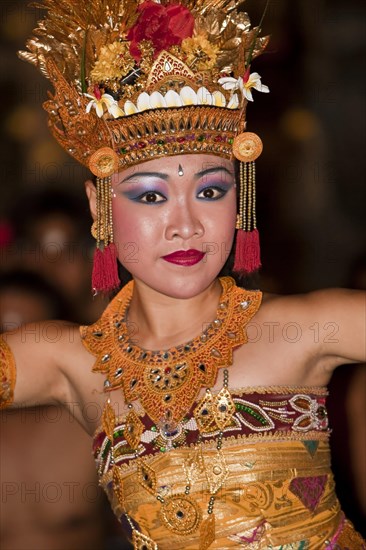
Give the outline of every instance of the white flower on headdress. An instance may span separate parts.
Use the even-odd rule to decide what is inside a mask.
[[[260,92],[267,93],[269,92],[269,88],[265,85],[261,83],[261,78],[258,73],[254,73],[250,74],[249,69],[248,69],[243,77],[236,79],[232,77],[224,77],[219,79],[219,84],[226,90],[232,90],[233,92],[239,89],[243,97],[250,101],[253,101],[253,97],[252,95],[251,88],[253,88]]]
[[[86,108],[86,112],[89,113],[92,107],[94,107],[99,118],[103,117],[104,112],[104,106],[107,110],[109,114],[110,113],[114,118],[118,118],[124,115],[123,111],[118,105],[117,101],[111,95],[106,93],[102,94],[97,86],[95,86],[94,91],[94,96],[86,93],[84,95],[91,99]]]

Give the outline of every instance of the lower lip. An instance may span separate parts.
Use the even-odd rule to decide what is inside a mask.
[[[206,254],[198,254],[194,256],[188,256],[184,257],[184,256],[171,257],[167,256],[162,258],[167,262],[182,266],[192,266],[198,263],[202,260],[205,255]]]

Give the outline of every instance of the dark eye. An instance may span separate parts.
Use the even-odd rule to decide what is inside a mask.
[[[138,197],[138,201],[151,204],[156,203],[154,204],[159,203],[166,201],[165,197],[159,193],[155,192],[146,192]]]
[[[211,200],[216,200],[220,198],[226,194],[226,190],[216,187],[207,187],[198,193],[198,198],[201,198]]]

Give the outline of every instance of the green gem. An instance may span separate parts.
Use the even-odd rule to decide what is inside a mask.
[[[104,458],[106,457],[111,446],[111,443],[109,439],[102,454],[103,459]]]
[[[151,431],[155,431],[153,432],[157,431],[157,430],[156,426],[152,426],[151,429]]]
[[[121,151],[119,152],[123,154],[127,153],[127,149],[126,148],[122,148],[118,151]]]
[[[201,135],[196,139],[199,141],[204,141],[205,139],[205,135]]]
[[[164,447],[160,447],[160,451],[163,452],[167,451],[166,450],[166,448]]]
[[[165,145],[165,140],[158,140],[157,143],[159,145]]]

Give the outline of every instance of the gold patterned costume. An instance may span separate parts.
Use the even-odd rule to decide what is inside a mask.
[[[156,372],[156,364],[145,368],[141,358],[139,383],[141,388],[134,394],[129,361],[123,360],[125,349],[138,365],[137,347],[120,338],[131,292],[127,300],[123,289],[94,326],[81,328],[84,345],[98,357],[93,370],[106,373],[105,391],[123,390],[131,412],[117,417],[108,400],[105,406],[102,425],[96,432],[94,439],[94,453],[101,483],[107,494],[117,517],[130,529],[135,548],[143,549],[216,549],[237,548],[260,549],[365,549],[364,542],[345,519],[336,496],[330,465],[329,434],[326,406],[326,388],[284,387],[231,389],[224,388],[214,395],[208,389],[201,400],[194,400],[186,413],[176,415],[173,397],[172,414],[168,421],[160,416],[163,411],[159,407],[160,383],[165,379],[166,390],[174,396],[180,388],[189,388],[184,377],[173,383],[169,366]],[[235,317],[242,313],[241,328],[245,327],[260,306],[261,294],[232,287],[231,279],[221,279],[224,290],[219,304],[225,312],[221,327],[228,332]],[[207,339],[207,348],[217,350],[214,329]],[[159,383],[151,382],[151,371],[157,375]],[[149,383],[152,401],[144,391]],[[184,351],[189,366],[190,349]],[[239,340],[246,343],[242,333]],[[200,387],[196,381],[196,395]]]

